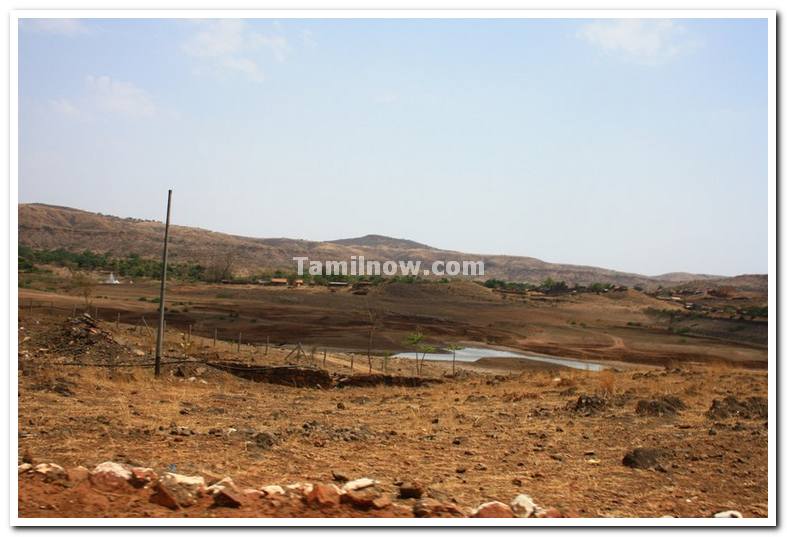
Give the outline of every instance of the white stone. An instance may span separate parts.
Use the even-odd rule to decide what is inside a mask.
[[[742,514],[738,511],[732,510],[727,510],[729,511],[718,512],[720,513],[716,513],[712,516],[715,518],[743,518]]]
[[[29,471],[33,468],[32,464],[27,463],[23,463],[23,464],[18,465],[18,474],[20,474],[25,473]]]
[[[266,496],[277,495],[284,495],[285,493],[284,489],[278,485],[271,485],[260,488],[260,489]]]
[[[234,483],[231,477],[225,477],[206,488],[208,494],[214,495],[222,490],[226,488],[234,489],[237,488]]]
[[[126,467],[118,463],[107,461],[96,466],[92,472],[92,474],[107,473],[128,481],[133,477],[131,471]]]
[[[46,475],[53,472],[65,472],[64,468],[56,464],[52,463],[42,463],[35,466],[34,471],[39,474]]]
[[[516,517],[525,518],[533,516],[539,508],[530,496],[525,494],[519,494],[511,501],[510,506],[513,512]]]
[[[355,480],[350,481],[344,484],[342,488],[345,491],[354,491],[359,490],[373,486],[377,484],[377,481],[369,478],[360,478]]]
[[[298,482],[290,485],[286,485],[285,488],[288,490],[292,490],[297,491],[304,495],[309,494],[313,489],[313,485],[310,483],[302,483]]]

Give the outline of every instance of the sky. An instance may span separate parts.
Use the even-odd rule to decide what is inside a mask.
[[[679,271],[725,275],[767,272],[767,20],[585,20],[228,19],[22,19],[19,30],[19,201],[62,205],[112,215],[164,220],[167,188],[174,188],[172,223],[247,236],[326,240],[381,234],[463,252],[531,256],[551,262],[590,265],[650,275]]]

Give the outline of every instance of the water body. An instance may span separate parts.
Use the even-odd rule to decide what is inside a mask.
[[[513,358],[554,364],[575,369],[594,371],[600,371],[604,369],[604,366],[594,363],[571,359],[538,354],[524,353],[502,350],[482,348],[465,347],[456,351],[456,362],[474,362],[482,358],[494,358],[498,357]],[[453,357],[452,353],[428,353],[425,360],[434,361],[451,361]],[[412,359],[416,356],[414,352],[405,352],[394,355],[394,357],[401,358],[408,358]]]

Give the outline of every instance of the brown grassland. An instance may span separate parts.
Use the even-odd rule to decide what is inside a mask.
[[[120,364],[149,362],[153,339],[143,324],[155,325],[155,282],[98,287],[90,311],[101,319],[99,327],[122,352],[97,346],[85,355],[62,334],[74,312],[85,308],[79,297],[58,284],[19,290],[19,461],[50,462],[69,468],[113,461],[206,477],[209,482],[227,476],[246,488],[302,482],[331,483],[339,477],[376,479],[378,492],[396,498],[400,481],[418,481],[428,496],[466,510],[491,499],[507,502],[518,493],[528,493],[538,504],[577,517],[705,517],[731,508],[754,518],[768,515],[768,415],[760,413],[708,414],[714,400],[767,398],[767,345],[762,344],[762,325],[744,321],[727,336],[692,335],[691,330],[718,330],[699,317],[689,329],[675,332],[655,310],[678,308],[637,292],[534,301],[503,296],[471,283],[382,286],[361,297],[347,290],[281,289],[174,283],[170,288],[166,360],[197,359],[192,363],[166,365],[160,379],[153,378],[151,367],[126,367]],[[376,313],[371,370],[382,373],[383,354],[403,349],[402,339],[418,328],[436,348],[453,343],[501,346],[593,361],[608,366],[602,373],[503,359],[460,364],[456,376],[447,362],[427,362],[421,376],[439,381],[419,386],[297,387],[248,381],[199,363],[203,359],[273,366],[294,361],[290,351],[297,342],[336,378],[368,372],[369,310]],[[404,510],[360,513],[257,501],[236,509],[202,504],[174,511],[151,502],[138,491],[110,492],[55,482],[30,473],[19,476],[19,512],[22,517],[119,516],[403,516],[416,500],[396,499]],[[658,464],[646,470],[623,466],[624,454],[637,447],[659,448],[664,454]],[[384,369],[392,375],[414,375],[413,360],[389,358]],[[665,397],[679,400],[678,408],[661,408]],[[311,365],[307,355],[297,365]],[[214,348],[214,329],[221,339]]]

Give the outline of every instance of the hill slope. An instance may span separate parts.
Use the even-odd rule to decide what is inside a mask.
[[[170,259],[175,262],[198,262],[204,264],[231,256],[237,275],[246,275],[276,269],[292,271],[295,266],[292,257],[305,256],[313,260],[349,260],[351,256],[363,255],[368,260],[419,260],[426,264],[436,260],[483,260],[485,264],[485,278],[497,278],[511,281],[540,282],[549,277],[571,283],[609,282],[624,285],[664,286],[684,281],[704,280],[712,276],[688,274],[670,274],[658,278],[588,266],[548,263],[535,258],[497,255],[475,255],[438,249],[412,241],[375,235],[324,242],[298,240],[283,238],[267,239],[243,237],[184,226],[171,226]],[[122,255],[134,253],[144,257],[160,256],[164,225],[160,222],[110,216],[70,208],[39,204],[19,204],[19,244],[38,249],[62,248],[73,251],[91,250]]]

